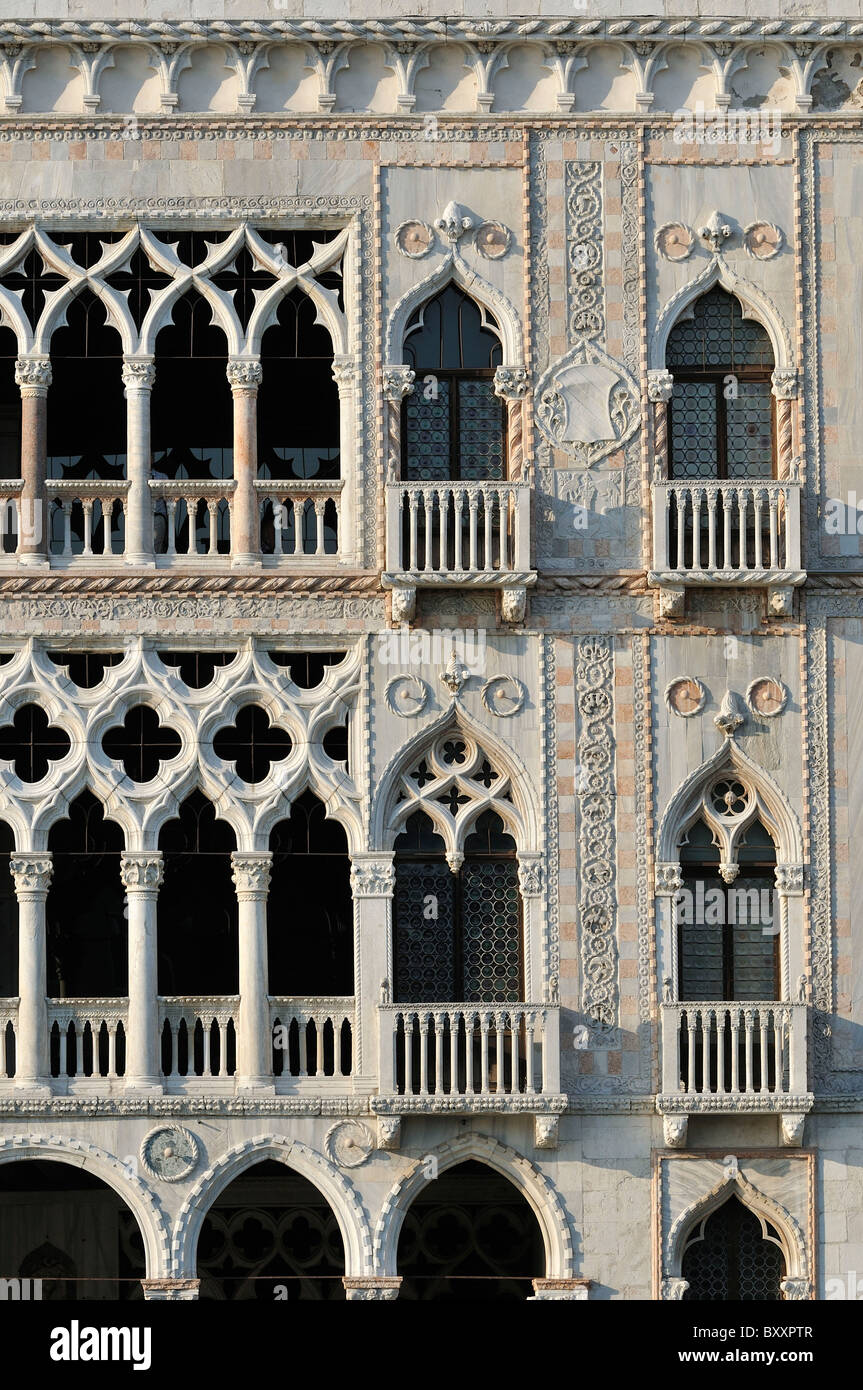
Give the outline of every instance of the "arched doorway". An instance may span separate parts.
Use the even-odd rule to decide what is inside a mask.
[[[682,1261],[682,1277],[690,1284],[683,1297],[687,1301],[779,1301],[781,1297],[781,1282],[785,1275],[785,1259],[780,1235],[772,1223],[748,1208],[734,1196],[696,1225],[688,1238]]]
[[[320,1191],[307,1179],[276,1160],[266,1160],[245,1171],[218,1195],[206,1215],[198,1241],[197,1270],[201,1282],[200,1299],[207,1300],[276,1302],[341,1300],[345,1297],[342,1280],[345,1270],[344,1245],[335,1214]]]
[[[532,1279],[545,1275],[545,1256],[541,1229],[527,1201],[509,1179],[473,1159],[447,1170],[418,1193],[405,1216],[399,1237],[398,1272],[403,1278],[399,1299],[423,1301],[522,1301],[533,1295]]]
[[[23,1160],[0,1165],[0,1268],[3,1277],[43,1281],[38,1293],[31,1288],[30,1298],[41,1297],[42,1301],[120,1301],[142,1298],[141,1280],[145,1277],[144,1244],[136,1218],[117,1193],[101,1179],[79,1167],[56,1161]]]

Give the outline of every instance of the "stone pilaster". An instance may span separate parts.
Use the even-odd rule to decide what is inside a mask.
[[[378,1000],[391,998],[392,960],[392,900],[395,883],[394,855],[390,854],[357,854],[352,857],[351,882],[354,906],[355,983],[356,1015],[354,1049],[354,1086],[356,1090],[370,1091],[386,1084],[385,1080],[375,1075],[378,1067],[374,1049],[379,1033],[378,1018]],[[380,1037],[379,1056],[387,1055],[389,1041]]]

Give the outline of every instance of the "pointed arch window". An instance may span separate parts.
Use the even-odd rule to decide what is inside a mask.
[[[440,293],[418,308],[407,325],[403,357],[416,373],[415,389],[404,401],[402,470],[405,481],[503,480],[505,476],[505,402],[494,393],[494,372],[502,361],[500,330],[496,320],[456,285],[448,284]]]
[[[680,860],[684,887],[676,902],[678,942],[678,996],[681,1001],[771,1001],[779,998],[779,918],[775,892],[775,844],[759,818],[751,821],[737,845],[733,879],[729,865],[720,865],[720,847],[710,827],[700,818],[687,832],[680,846]],[[748,790],[731,776],[713,785],[710,795],[714,807],[725,807],[732,816],[744,812]]]
[[[785,1264],[781,1238],[771,1223],[748,1208],[734,1196],[701,1221],[690,1235],[682,1260],[682,1275],[689,1285],[683,1296],[685,1301],[780,1301]]]
[[[522,995],[522,923],[514,840],[506,833],[501,818],[491,809],[481,813],[464,842],[464,860],[454,873],[447,862],[444,843],[426,812],[414,811],[395,843],[396,881],[394,911],[395,935],[395,1002],[518,1002]]]
[[[669,404],[669,476],[674,479],[691,480],[771,478],[775,471],[775,435],[771,377],[775,363],[770,337],[762,324],[745,317],[736,298],[718,286],[696,300],[690,316],[680,319],[669,333],[665,365],[674,378],[673,394]]]

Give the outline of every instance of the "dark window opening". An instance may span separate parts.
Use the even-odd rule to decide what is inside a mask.
[[[233,467],[233,402],[227,376],[227,341],[223,332],[214,324],[211,306],[195,291],[190,291],[173,306],[172,322],[159,331],[156,341],[156,377],[150,405],[154,479],[231,479]]]
[[[38,251],[32,249],[14,270],[6,272],[0,279],[0,284],[20,299],[25,314],[32,328],[36,326],[44,308],[46,295],[62,289],[68,283],[63,276],[48,268]],[[9,241],[17,240],[17,234],[12,234]]]
[[[108,284],[122,294],[126,295],[129,309],[137,328],[141,328],[154,296],[171,283],[171,277],[150,263],[144,251],[139,247],[133,252],[126,267],[111,273],[105,278]]]
[[[271,1159],[254,1166],[233,1182],[213,1202],[202,1225],[196,1256],[201,1300],[235,1301],[253,1300],[270,1305],[275,1301],[342,1301],[345,1297],[342,1279],[345,1269],[344,1248],[336,1217],[320,1191],[309,1180]]]
[[[47,715],[41,707],[34,704],[27,704],[18,708],[11,724],[0,727],[0,760],[12,761],[16,775],[24,782],[33,783],[41,781],[47,773],[51,761],[58,761],[66,756],[71,746],[71,739],[62,729],[51,726]]]
[[[10,860],[15,850],[13,832],[5,822],[0,822],[0,998],[15,998],[18,994],[18,908],[14,882],[9,869]],[[12,1041],[12,1029],[5,1039],[0,1038],[0,1059],[4,1050],[2,1045],[5,1040],[7,1054],[5,1070],[0,1068],[0,1078],[14,1075],[14,1050],[9,1057],[9,1045]]]
[[[261,341],[262,381],[258,395],[258,427],[259,475],[263,478],[282,479],[301,478],[334,479],[340,477],[340,413],[338,389],[332,373],[333,347],[329,332],[317,321],[318,311],[311,297],[295,288],[280,301],[276,322],[266,330]]]
[[[465,861],[455,875],[445,860],[443,843],[426,813],[417,811],[407,820],[404,832],[396,839],[395,940],[395,998],[397,1002],[519,1002],[522,991],[521,913],[514,840],[505,832],[501,818],[493,811],[483,812],[464,844]]]
[[[406,1214],[399,1237],[397,1268],[403,1279],[398,1298],[410,1301],[523,1301],[533,1296],[532,1280],[545,1274],[544,1244],[539,1224],[527,1201],[508,1179],[472,1159],[449,1169],[423,1187]]]
[[[451,284],[415,312],[407,328],[404,347],[405,360],[417,373],[413,392],[406,397],[403,408],[403,477],[409,481],[502,480],[505,476],[505,403],[494,394],[494,369],[501,364],[501,346],[497,323],[461,290]]]
[[[235,763],[237,776],[246,783],[258,783],[268,776],[272,762],[284,760],[290,753],[294,742],[288,733],[272,725],[265,710],[256,705],[247,705],[239,710],[234,725],[220,730],[214,735],[213,746],[216,755],[225,761]]]
[[[106,755],[113,760],[121,762],[128,778],[137,783],[149,783],[159,774],[162,761],[167,761],[177,756],[181,747],[181,739],[175,730],[161,726],[157,713],[149,705],[134,706],[127,712],[122,726],[116,726],[108,730],[101,741]]]
[[[195,689],[204,688],[212,682],[216,669],[228,665],[236,659],[237,652],[181,651],[158,651],[158,657],[165,665],[177,667],[180,678],[189,688]]]
[[[349,763],[349,743],[347,720],[343,725],[335,726],[326,733],[322,741],[322,747],[327,756],[336,762],[344,763],[346,772],[350,772]]]
[[[274,664],[281,667],[288,667],[291,681],[301,689],[314,689],[322,682],[327,667],[338,664],[346,658],[346,651],[327,652],[321,651],[298,652],[269,650],[267,654]]]
[[[122,340],[116,329],[108,323],[106,306],[89,288],[83,288],[66,308],[66,325],[56,328],[51,341],[52,384],[49,389],[47,408],[47,469],[49,478],[123,480],[126,468],[126,406],[122,377]],[[84,408],[86,401],[98,402],[98,409]],[[59,532],[54,539],[63,540]]]
[[[774,432],[771,381],[774,359],[769,336],[762,325],[744,317],[738,299],[717,287],[695,302],[692,316],[676,323],[669,335],[665,362],[675,381],[669,408],[669,477],[695,480],[772,478],[774,471]]]
[[[124,891],[121,880],[120,857],[125,845],[121,827],[106,819],[101,803],[88,791],[84,791],[70,804],[68,818],[55,823],[49,834],[48,847],[53,856],[53,872],[46,904],[47,960],[47,995],[58,998],[123,997],[127,995],[127,923]]]
[[[345,831],[339,823],[326,817],[324,805],[308,790],[292,804],[290,817],[276,824],[269,839],[273,860],[267,908],[270,994],[280,996],[353,995],[353,913],[348,846]]]
[[[20,477],[21,451],[21,401],[20,390],[15,379],[15,365],[18,354],[17,340],[13,331],[7,327],[0,327],[0,479],[15,479]],[[17,538],[14,527],[10,527],[4,515],[2,519],[2,551],[13,550]]]
[[[120,652],[93,652],[89,651],[75,652],[47,651],[47,656],[56,665],[66,667],[69,679],[80,688],[88,689],[99,685],[104,678],[106,669],[118,664],[122,661],[124,653]]]
[[[238,987],[237,900],[232,878],[231,854],[237,846],[231,826],[216,818],[215,808],[198,789],[184,800],[177,818],[168,822],[160,832],[159,845],[164,855],[164,881],[158,897],[158,987],[160,995],[236,995]]]
[[[256,304],[256,291],[262,295],[277,282],[272,272],[256,263],[247,247],[243,245],[232,264],[212,274],[210,278],[216,286],[232,296],[234,308],[245,332],[247,328]]]
[[[781,1301],[781,1280],[785,1277],[785,1261],[776,1229],[765,1220],[766,1236],[759,1218],[733,1196],[701,1223],[690,1238],[682,1260],[681,1275],[690,1285],[683,1295],[684,1301]]]
[[[156,239],[174,252],[181,264],[188,267],[196,267],[204,262],[214,246],[221,244],[228,238],[230,232],[209,230],[205,232],[174,230],[157,235]]]

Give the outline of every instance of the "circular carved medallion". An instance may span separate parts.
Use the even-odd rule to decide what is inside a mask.
[[[152,1130],[142,1141],[140,1154],[143,1166],[150,1175],[167,1182],[179,1181],[189,1175],[197,1165],[199,1156],[199,1147],[195,1136],[185,1128],[174,1125],[165,1125]]]
[[[780,252],[784,243],[783,232],[775,225],[764,222],[752,223],[745,229],[743,239],[745,248],[748,254],[754,258],[761,260],[771,259]]]
[[[374,1149],[372,1134],[366,1125],[354,1118],[334,1124],[328,1131],[325,1138],[325,1149],[331,1161],[344,1168],[359,1167],[367,1161]]]
[[[656,249],[667,259],[671,261],[683,261],[691,254],[695,240],[693,232],[685,223],[671,223],[663,226],[658,229],[654,237]]]
[[[411,220],[401,224],[395,231],[395,241],[400,252],[407,257],[413,259],[420,258],[428,254],[434,244],[435,236],[432,227],[423,221]]]
[[[691,677],[683,677],[672,681],[666,689],[665,696],[667,707],[673,712],[683,718],[691,717],[701,712],[704,707],[706,696],[705,688],[697,678]]]
[[[762,718],[773,718],[782,713],[787,703],[789,692],[782,682],[774,678],[759,678],[750,684],[746,693],[746,700],[753,713]]]
[[[500,223],[494,222],[483,222],[477,230],[474,239],[477,250],[487,259],[495,260],[504,256],[510,247],[512,238],[508,229]]]

